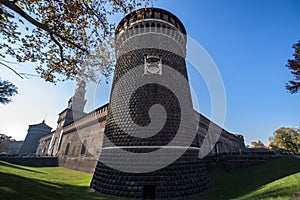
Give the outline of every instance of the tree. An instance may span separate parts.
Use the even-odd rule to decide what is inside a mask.
[[[297,93],[300,89],[300,41],[299,39],[298,43],[293,45],[292,47],[294,48],[295,52],[293,55],[294,57],[294,59],[290,59],[289,58],[288,63],[286,66],[290,69],[292,74],[293,74],[293,79],[289,81],[290,82],[286,84],[286,89],[292,93]]]
[[[17,89],[17,87],[13,84],[6,80],[1,80],[0,78],[0,103],[3,104],[7,104],[12,101],[11,100],[10,97],[16,95],[14,94],[18,94]]]
[[[270,138],[270,145],[271,149],[282,149],[291,152],[300,153],[300,127],[297,129],[295,128],[281,127],[274,132],[274,136]]]
[[[251,142],[252,147],[255,148],[266,148],[266,147],[259,139],[258,142],[254,141],[255,142]]]
[[[135,8],[149,5],[150,0],[50,0],[0,0],[0,64],[4,65],[8,54],[19,62],[24,62],[29,61],[38,64],[36,70],[38,74],[47,81],[54,82],[61,80],[73,79],[79,75],[89,79],[95,80],[95,72],[86,69],[84,65],[86,59],[94,56],[92,52],[99,52],[95,54],[100,61],[97,63],[104,76],[109,76],[112,70],[114,61],[111,55],[107,55],[109,49],[112,45],[110,39],[115,29],[115,24],[110,22],[110,18],[116,14],[121,13],[123,14],[131,12]],[[101,54],[104,50],[105,54]]]
[[[16,141],[10,137],[12,136],[8,136],[4,134],[1,134],[0,132],[0,153],[3,152],[9,153],[10,151],[10,147],[12,143],[12,142]]]

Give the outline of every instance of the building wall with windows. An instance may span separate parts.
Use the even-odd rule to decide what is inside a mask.
[[[68,123],[67,125],[61,126],[61,121],[65,120],[59,115],[58,125],[56,130],[45,136],[40,139],[40,143],[37,149],[37,155],[42,156],[58,156],[59,165],[65,167],[90,173],[93,173],[98,158],[101,152],[101,148],[106,119],[108,104],[107,104],[89,113],[84,115],[76,120],[76,122]]]
[[[105,126],[105,121],[107,113],[107,105],[105,105],[88,114],[84,117],[80,119],[75,123],[70,124],[62,129],[64,130],[60,148],[57,155],[59,159],[60,166],[62,166],[90,173],[93,173],[98,158],[101,152],[101,148],[102,144],[103,134]]]

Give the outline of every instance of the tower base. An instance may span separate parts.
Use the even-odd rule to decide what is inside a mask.
[[[91,184],[91,188],[98,192],[109,195],[132,198],[143,199],[181,199],[202,193],[208,189],[209,185],[209,178],[204,163],[200,159],[195,156],[199,155],[197,150],[187,150],[181,157],[171,164],[163,168],[156,171],[145,173],[131,173],[119,171],[107,166],[101,162],[101,155],[96,168]],[[123,158],[123,165],[126,165],[126,157]]]

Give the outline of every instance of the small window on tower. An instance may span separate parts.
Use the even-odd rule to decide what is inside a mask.
[[[162,61],[160,56],[152,55],[146,55],[144,58],[144,74],[157,74],[161,75],[162,73]]]

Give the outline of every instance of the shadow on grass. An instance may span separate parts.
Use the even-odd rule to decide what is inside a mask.
[[[43,174],[45,173],[38,171],[29,169],[25,167],[22,167],[18,165],[12,164],[5,162],[0,162],[0,166],[8,167],[17,169],[22,170],[23,170],[36,173]]]
[[[119,199],[115,198],[109,196],[101,195],[90,191],[88,187],[79,186],[75,186],[66,184],[55,183],[42,180],[38,180],[34,179],[26,178],[16,175],[0,173],[0,193],[1,199],[16,200],[20,199],[25,200],[34,200],[38,199],[47,200],[61,200],[59,199],[66,200],[81,200],[83,199],[98,200]]]
[[[253,167],[235,172],[211,172],[210,175],[211,183],[211,187],[209,191],[205,194],[192,198],[193,199],[211,200],[238,199],[244,199],[243,196],[250,194],[265,185],[278,179],[300,172],[300,159],[293,157],[281,157]],[[277,194],[267,191],[263,193],[259,194],[261,196],[257,196],[257,199],[267,198],[271,198],[275,195],[279,196],[284,194],[289,195],[293,195],[292,193],[288,193],[283,190],[283,192]],[[296,192],[300,189],[295,188],[293,189],[289,189],[290,192]]]

